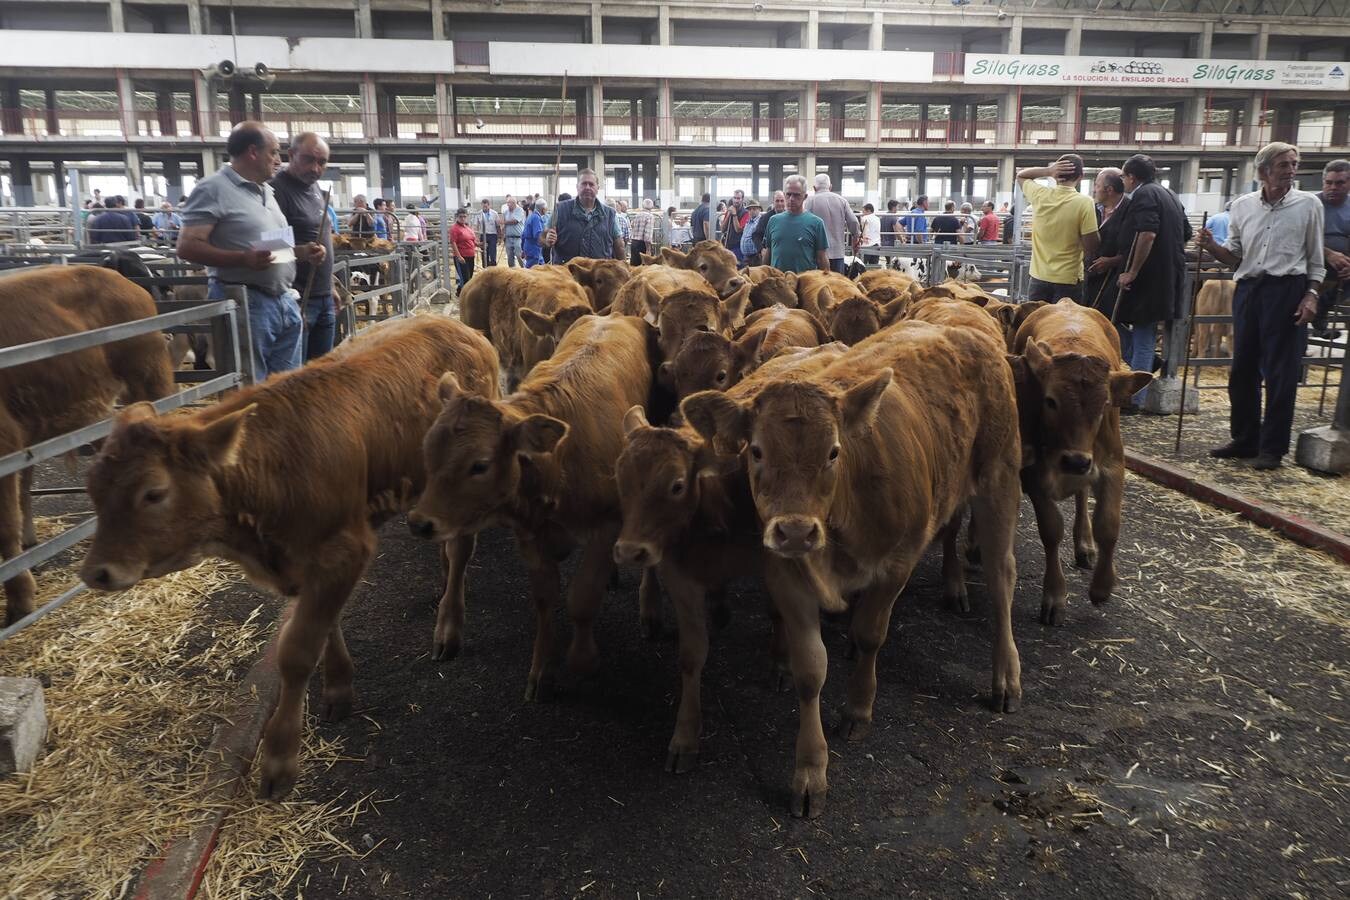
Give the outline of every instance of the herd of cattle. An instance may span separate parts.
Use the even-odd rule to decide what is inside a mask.
[[[869,271],[856,280],[819,272],[797,275],[762,267],[738,271],[731,253],[708,241],[633,267],[611,260],[482,272],[461,293],[461,318],[425,314],[368,329],[319,360],[190,412],[159,416],[147,402],[173,390],[165,344],[154,335],[0,372],[0,455],[101,417],[118,394],[127,403],[87,475],[99,526],[80,574],[95,589],[120,590],[215,555],[236,561],[255,582],[297,599],[279,638],[280,698],[264,732],[259,795],[280,799],[297,780],[303,705],[309,677],[323,659],[322,714],[331,720],[352,711],[354,669],[342,635],[340,613],[375,552],[377,526],[404,510],[413,533],[438,544],[447,578],[432,637],[437,659],[452,659],[465,639],[466,569],[479,531],[498,525],[512,528],[527,569],[536,622],[525,696],[534,699],[551,663],[551,614],[561,594],[560,564],[579,543],[580,555],[565,601],[573,629],[565,661],[574,672],[594,670],[600,657],[592,626],[616,564],[643,568],[638,606],[644,635],[660,632],[662,590],[674,609],[679,631],[680,704],[666,767],[684,773],[698,760],[708,602],[719,613],[729,579],[758,575],[772,598],[772,658],[801,705],[790,797],[793,814],[815,816],[824,808],[828,754],[818,703],[827,668],[819,612],[851,610],[850,636],[856,651],[839,733],[857,741],[871,729],[878,653],[897,597],[926,548],[941,537],[944,595],[965,609],[965,565],[982,565],[992,623],[992,706],[1011,713],[1021,702],[1020,662],[1012,631],[1015,525],[1022,492],[1032,500],[1045,550],[1041,619],[1063,624],[1067,587],[1058,558],[1064,524],[1056,501],[1075,496],[1074,559],[1093,570],[1089,598],[1099,604],[1111,597],[1124,477],[1117,408],[1152,377],[1123,368],[1115,331],[1100,314],[1069,302],[1008,304],[958,280],[927,287],[893,270]],[[154,315],[146,292],[105,268],[35,270],[0,281],[0,315],[23,324],[16,343]],[[18,553],[29,508],[14,475],[0,497],[0,553]],[[6,583],[10,621],[31,610],[34,584],[27,573]],[[970,541],[963,560],[956,547],[968,510]]]

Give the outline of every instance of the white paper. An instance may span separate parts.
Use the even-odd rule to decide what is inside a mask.
[[[282,228],[275,229],[262,232],[259,240],[252,241],[250,247],[255,250],[261,250],[276,251],[295,248],[295,240],[293,228],[289,225]],[[293,252],[290,258],[294,258]]]

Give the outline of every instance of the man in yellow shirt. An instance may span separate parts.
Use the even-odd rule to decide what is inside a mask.
[[[1079,192],[1078,185],[1083,176],[1083,159],[1075,154],[1065,154],[1051,166],[1022,169],[1015,174],[1027,202],[1033,207],[1032,261],[1028,299],[1053,302],[1066,297],[1081,303],[1084,252],[1094,255],[1099,245],[1096,211],[1091,197]],[[1034,179],[1054,178],[1055,187],[1043,186]]]

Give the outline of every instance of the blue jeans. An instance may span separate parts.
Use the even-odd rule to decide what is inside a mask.
[[[829,264],[831,270],[840,274],[846,274],[845,261],[841,256],[840,258],[829,258]]]
[[[507,257],[507,267],[519,267],[522,263],[522,239],[519,237],[511,237],[509,236],[505,238],[505,245]]]
[[[262,381],[272,374],[298,368],[303,364],[303,327],[298,303],[253,287],[247,287],[247,308],[252,354],[256,381]],[[208,286],[208,300],[226,299],[224,283],[212,278]]]
[[[319,357],[331,350],[334,345],[336,321],[333,299],[331,295],[311,296],[307,302],[304,316],[307,332],[304,357],[306,361]]]
[[[1120,337],[1123,362],[1132,370],[1152,372],[1158,322],[1147,322],[1128,326],[1117,323],[1116,327]],[[1135,394],[1132,401],[1134,406],[1141,408],[1149,388],[1145,387]]]

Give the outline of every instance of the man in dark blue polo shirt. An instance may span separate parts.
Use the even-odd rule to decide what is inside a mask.
[[[317,242],[326,211],[324,196],[317,183],[323,176],[329,157],[329,146],[317,133],[305,132],[292,137],[288,154],[288,165],[270,180],[277,203],[294,231],[296,243]],[[293,287],[301,296],[307,333],[304,345],[305,362],[332,350],[336,320],[332,291],[332,230],[324,230],[324,256],[318,267],[297,259]],[[311,277],[314,268],[312,285],[306,299],[305,292]]]

